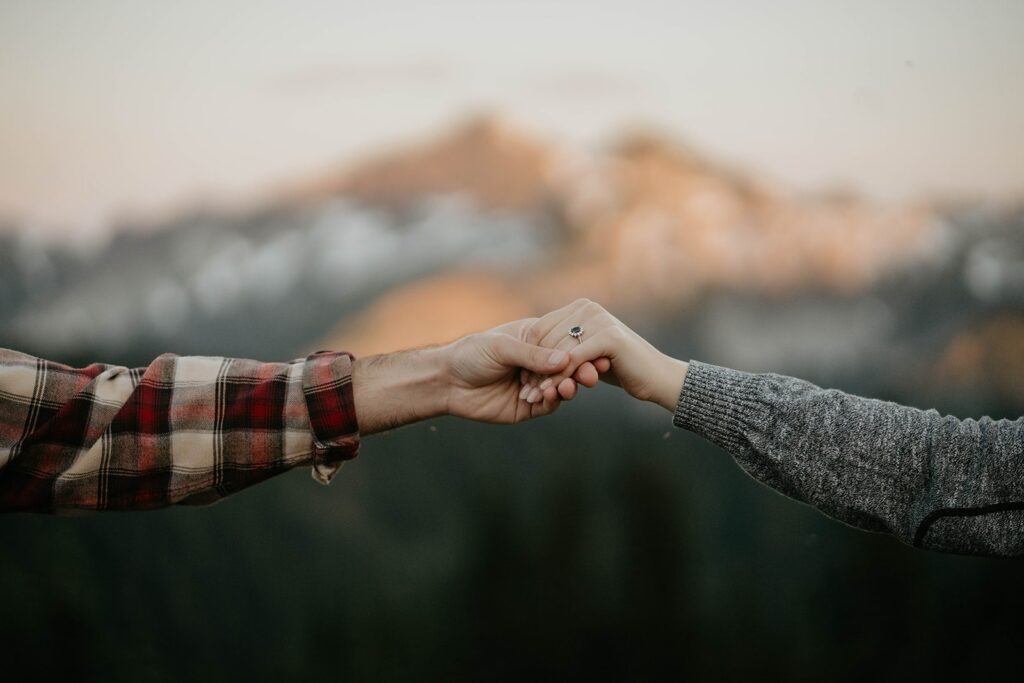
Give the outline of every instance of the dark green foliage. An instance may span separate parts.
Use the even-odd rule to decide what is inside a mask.
[[[667,421],[600,388],[592,403],[565,406],[559,420],[497,429],[447,419],[367,440],[363,454],[328,488],[318,487],[300,470],[207,508],[69,518],[14,515],[0,519],[0,581],[5,589],[0,649],[6,662],[25,661],[52,677],[112,680],[252,679],[257,680],[367,680],[594,676],[618,679],[754,677],[820,679],[994,671],[1020,638],[1019,562],[945,556],[910,549],[887,537],[855,531],[770,491],[745,476],[725,454],[680,431],[664,438]]]

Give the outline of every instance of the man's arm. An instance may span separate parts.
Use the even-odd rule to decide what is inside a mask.
[[[249,360],[162,355],[144,369],[95,364],[79,369],[0,349],[0,510],[51,512],[63,509],[119,510],[159,508],[170,504],[207,504],[299,465],[311,464],[314,478],[326,484],[346,460],[357,456],[361,436],[444,413],[491,422],[513,422],[553,412],[558,399],[531,404],[519,399],[518,368],[559,371],[569,360],[563,353],[556,364],[547,363],[552,351],[529,346],[506,333],[493,332],[470,336],[446,346],[354,360],[346,353],[320,353],[288,363],[263,363]]]
[[[353,384],[361,431],[365,435],[441,415],[450,415],[489,423],[510,424],[549,414],[559,407],[560,398],[551,392],[540,400],[528,401],[520,396],[519,369],[548,373],[562,370],[570,360],[567,353],[527,344],[520,339],[531,320],[523,320],[503,326],[489,332],[471,335],[445,346],[418,349],[357,360],[353,371]]]
[[[79,369],[0,349],[0,509],[48,512],[66,508],[105,510],[154,508],[177,503],[206,504],[300,464],[311,463],[316,478],[325,482],[359,450],[359,435],[351,384],[352,358],[345,353],[322,353],[287,363],[266,363],[237,359],[162,355],[144,369],[95,364]]]

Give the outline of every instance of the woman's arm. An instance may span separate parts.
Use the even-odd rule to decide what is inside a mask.
[[[568,351],[571,358],[568,371],[545,382],[529,376],[526,383],[565,395],[576,392],[571,372],[592,362],[603,375],[635,397],[655,402],[674,413],[674,425],[693,431],[728,451],[751,476],[788,496],[810,504],[834,518],[866,530],[887,532],[914,546],[952,552],[1007,556],[1024,554],[1024,418],[1016,421],[966,420],[820,388],[802,380],[770,374],[750,374],[696,362],[688,364],[666,357],[598,305],[583,299],[538,320],[529,340]],[[576,324],[584,328],[581,341],[569,336],[567,331]]]
[[[820,388],[802,380],[770,374],[750,374],[692,362],[675,411],[674,424],[701,435],[728,451],[750,475],[784,494],[810,504],[834,518],[863,529],[890,533],[908,544],[943,551],[1003,556],[1024,554],[1024,418],[1014,421],[966,420]]]

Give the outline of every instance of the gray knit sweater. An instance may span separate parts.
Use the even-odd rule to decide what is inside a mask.
[[[960,419],[817,387],[802,380],[771,374],[750,374],[692,361],[675,411],[674,424],[699,434],[728,451],[749,475],[784,494],[812,505],[828,515],[858,528],[892,534],[910,545],[949,552],[1010,556],[1024,553],[1024,420]]]

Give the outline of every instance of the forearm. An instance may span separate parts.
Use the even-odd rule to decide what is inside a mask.
[[[363,358],[355,361],[352,373],[353,390],[361,434],[369,435],[447,413],[447,361],[445,348],[424,348],[409,351]]]
[[[780,492],[813,505],[829,515],[860,528],[891,533],[907,543],[940,550],[1010,556],[1024,551],[1024,421],[963,420],[821,388],[800,380],[776,375],[753,375],[692,362],[676,410],[674,424],[695,431],[729,451],[749,474]]]

